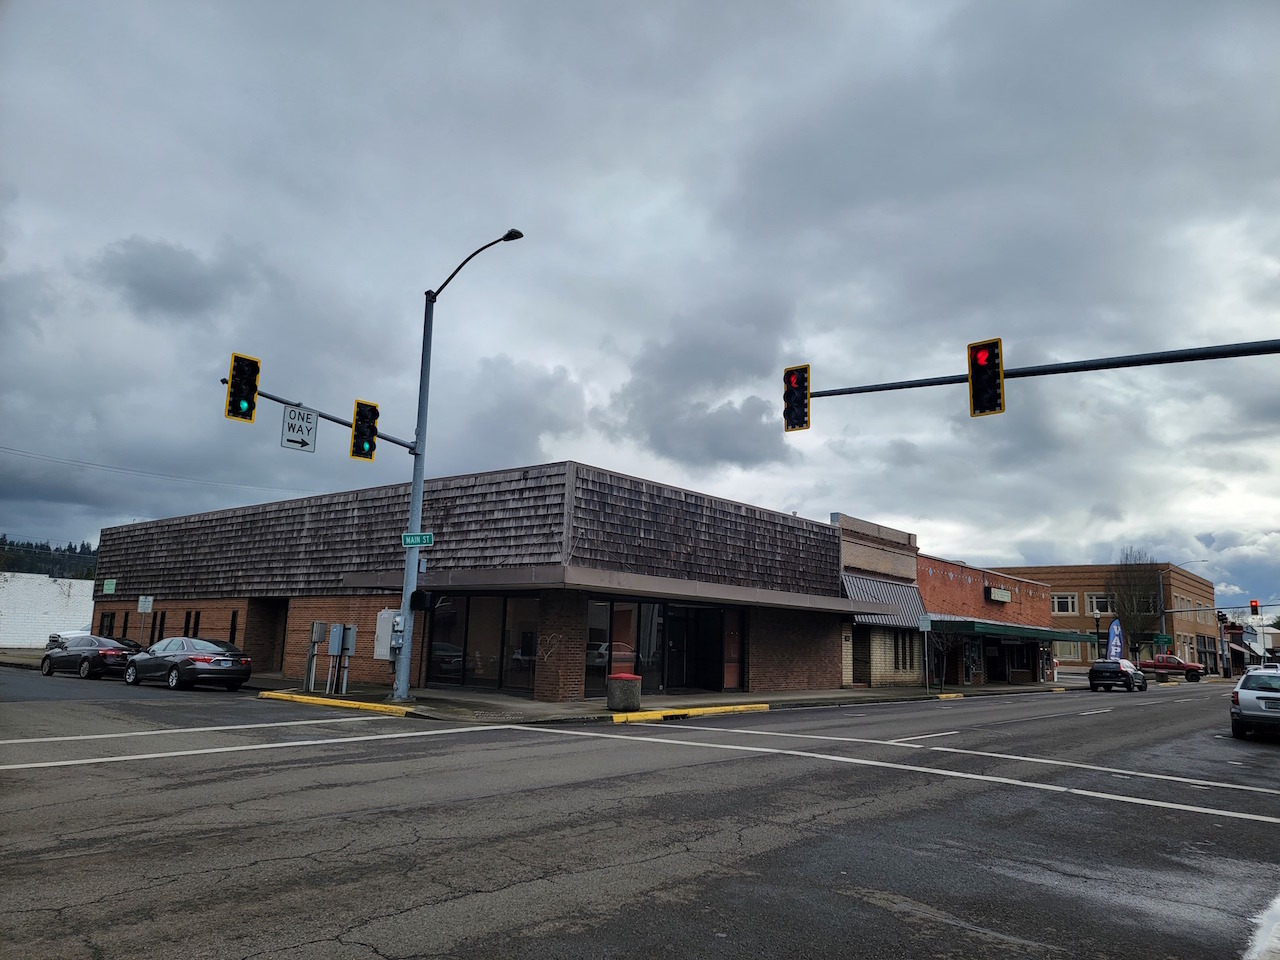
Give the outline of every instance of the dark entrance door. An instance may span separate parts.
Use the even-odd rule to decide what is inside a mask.
[[[668,611],[666,660],[667,676],[666,690],[685,687],[687,683],[687,644],[690,622],[687,609],[672,607]]]

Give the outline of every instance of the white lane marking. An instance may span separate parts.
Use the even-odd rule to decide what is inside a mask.
[[[1078,716],[1085,716],[1103,714],[1107,713],[1112,712],[1112,708],[1103,709],[1091,711],[1081,712]]]
[[[1170,702],[1174,703],[1193,702],[1198,699],[1204,699],[1202,698],[1185,698],[1181,699],[1177,699]]]
[[[951,770],[778,748],[679,740],[667,738],[553,728],[549,726],[530,727],[512,724],[511,729],[562,736],[641,741],[676,746],[821,760],[842,764],[905,771],[946,778],[969,780],[1086,797],[1133,805],[1153,807],[1265,823],[1280,824],[1280,818],[1216,808],[1202,807],[1144,798],[1110,794],[1050,784]]]
[[[363,722],[378,720],[397,719],[384,715],[376,716],[338,717],[322,720],[306,720],[182,728],[170,728],[85,735],[76,735],[0,740],[0,745],[12,745],[74,741],[191,733],[218,732],[292,726]]]
[[[1023,718],[1017,718],[1001,721],[996,721],[977,725],[984,727],[1034,721],[1037,720],[1056,718],[1072,715],[1070,712],[1045,715],[1039,715]]]
[[[76,766],[181,757],[280,749],[295,747],[317,746],[427,737],[517,728],[509,725],[479,725],[458,728],[320,739],[316,739],[196,749],[135,755],[113,756],[72,760],[49,761],[0,765],[0,771]]]
[[[1263,787],[1205,780],[1137,771],[1048,758],[1042,758],[942,746],[930,746],[890,741],[757,730],[737,729],[687,724],[681,722],[678,729],[682,729],[784,738],[807,739],[903,747],[928,751],[949,753],[1085,770],[1104,773],[1115,773],[1127,776],[1199,786],[1203,786],[1280,796],[1280,790]]]
[[[898,738],[890,742],[898,744],[903,744],[911,741],[941,737],[956,735],[958,731],[944,732],[910,737]]]

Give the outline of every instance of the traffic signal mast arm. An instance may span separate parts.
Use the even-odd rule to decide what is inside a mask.
[[[1043,365],[1003,370],[1004,380],[1030,377],[1162,364],[1274,354],[1280,353],[1280,339],[1196,348]],[[890,391],[942,385],[967,384],[970,376],[966,373],[958,375],[824,390],[810,390],[810,396],[814,398]]]
[[[412,452],[414,451],[414,443],[394,437],[384,432],[379,429],[377,433],[378,440],[384,440],[400,446]],[[298,407],[304,406],[301,402],[291,401],[259,389],[257,395],[281,404],[285,406]],[[316,414],[321,418],[350,429],[354,426],[352,422],[317,410]],[[228,379],[222,378],[221,383],[226,384]]]

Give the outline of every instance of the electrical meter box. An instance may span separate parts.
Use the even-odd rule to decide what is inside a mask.
[[[384,609],[378,612],[374,646],[374,659],[391,660],[395,659],[395,654],[392,647],[392,636],[395,619],[399,617],[399,609]]]

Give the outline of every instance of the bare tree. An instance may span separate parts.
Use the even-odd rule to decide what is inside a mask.
[[[966,636],[961,634],[935,628],[928,634],[928,646],[931,658],[940,659],[941,669],[939,673],[939,689],[944,691],[948,657],[951,651],[961,648]]]
[[[1142,637],[1156,634],[1165,610],[1162,577],[1159,567],[1150,554],[1136,547],[1126,546],[1121,552],[1120,559],[1104,585],[1104,589],[1109,596],[1133,661],[1140,660]]]

